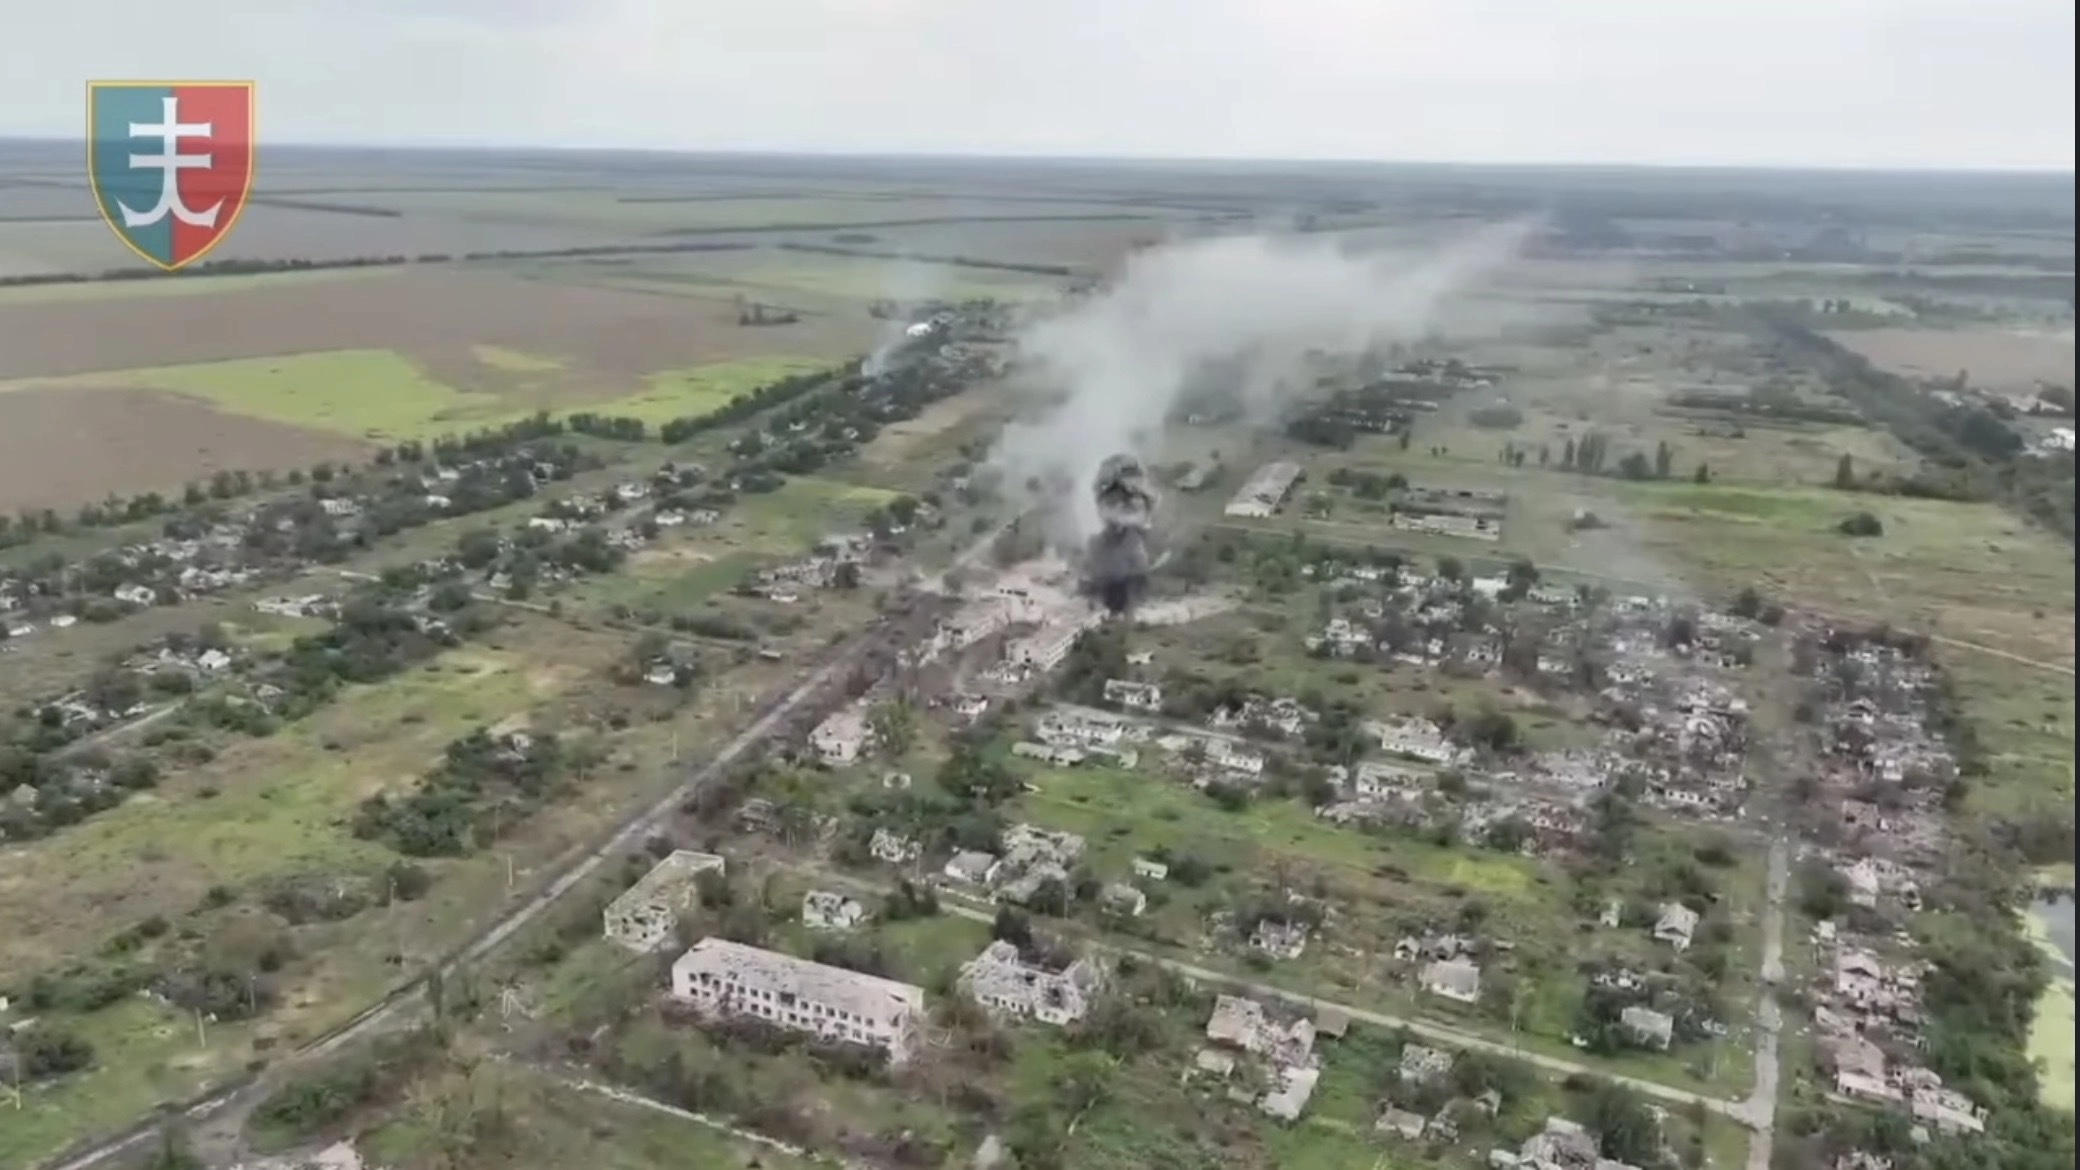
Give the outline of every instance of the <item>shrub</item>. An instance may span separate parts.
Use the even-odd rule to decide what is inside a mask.
[[[1857,512],[1840,522],[1837,529],[1841,534],[1851,537],[1875,537],[1882,536],[1884,532],[1883,523],[1870,512]]]

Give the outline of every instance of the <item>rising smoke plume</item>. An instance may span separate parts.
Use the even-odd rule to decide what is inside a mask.
[[[1109,611],[1119,614],[1129,609],[1143,592],[1151,566],[1150,537],[1157,501],[1153,488],[1147,484],[1142,466],[1133,455],[1121,453],[1103,460],[1092,487],[1092,497],[1100,523],[1099,530],[1089,538],[1085,551],[1083,573],[1087,587],[1098,595]]]
[[[887,371],[892,357],[908,338],[906,330],[913,322],[909,310],[913,305],[939,297],[947,279],[943,266],[902,259],[884,268],[882,280],[883,299],[892,302],[896,311],[882,322],[874,348],[862,364],[861,373],[869,377],[877,377]]]
[[[1141,463],[1156,458],[1163,427],[1194,378],[1219,365],[1239,371],[1241,401],[1255,419],[1266,422],[1307,383],[1310,356],[1353,356],[1452,330],[1454,306],[1512,259],[1529,234],[1530,224],[1486,228],[1429,253],[1350,255],[1324,238],[1219,237],[1158,246],[1131,257],[1116,282],[1066,311],[1029,328],[1018,338],[1021,362],[1060,398],[1038,418],[1008,427],[993,459],[1009,484],[1100,485],[1096,492],[1069,491],[1056,539],[1080,548],[1106,531],[1100,466],[1115,455],[1129,456],[1139,485]]]

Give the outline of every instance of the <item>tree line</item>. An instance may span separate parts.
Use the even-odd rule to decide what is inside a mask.
[[[755,246],[743,242],[694,242],[581,246],[552,249],[503,249],[448,253],[386,254],[331,258],[228,259],[207,261],[173,271],[137,266],[105,269],[98,272],[55,272],[0,275],[0,287],[9,287],[169,279],[203,279],[214,277],[479,261],[668,254],[742,250]]]

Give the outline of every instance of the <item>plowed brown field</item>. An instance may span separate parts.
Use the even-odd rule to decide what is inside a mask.
[[[230,414],[177,395],[77,385],[79,375],[336,350],[391,350],[456,390],[513,393],[516,407],[575,405],[639,391],[647,374],[736,359],[782,355],[832,359],[872,345],[874,322],[821,317],[786,326],[740,327],[734,303],[520,279],[499,274],[421,269],[358,279],[276,283],[172,297],[106,297],[0,305],[0,381],[62,376],[76,379],[73,387],[0,389],[0,508],[60,507],[141,490],[166,490],[219,469],[278,470],[365,453],[353,439]],[[482,359],[482,346],[548,359],[540,369],[503,369]]]

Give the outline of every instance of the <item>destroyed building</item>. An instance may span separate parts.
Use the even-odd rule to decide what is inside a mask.
[[[694,907],[699,899],[698,877],[705,872],[724,873],[726,861],[718,855],[677,849],[656,864],[630,888],[609,903],[604,913],[604,938],[638,954],[652,952],[670,942],[680,915]]]
[[[1027,961],[1016,946],[1006,940],[996,940],[960,969],[959,984],[976,1002],[994,1015],[1034,1019],[1061,1027],[1083,1018],[1104,981],[1103,970],[1089,957],[1077,959],[1058,971]]]

